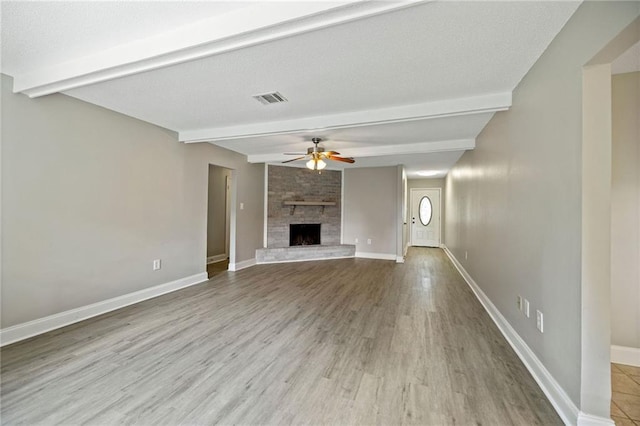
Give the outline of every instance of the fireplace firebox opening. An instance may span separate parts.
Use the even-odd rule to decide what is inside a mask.
[[[290,246],[309,245],[321,245],[321,224],[290,224]]]

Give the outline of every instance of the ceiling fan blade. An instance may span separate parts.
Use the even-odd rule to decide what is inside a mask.
[[[355,163],[355,160],[352,158],[341,157],[335,156],[330,156],[326,158],[334,161],[338,161],[348,163]]]
[[[324,153],[328,156],[336,155],[340,155],[340,153],[335,151],[327,151]]]
[[[289,160],[284,161],[281,163],[286,163],[295,161],[300,160],[306,158],[306,154],[305,156],[303,156]]]

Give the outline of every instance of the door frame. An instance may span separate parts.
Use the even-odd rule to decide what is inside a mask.
[[[425,188],[410,188],[409,206],[408,213],[412,218],[412,212],[414,197],[414,191],[435,190],[438,192],[438,201],[439,227],[439,242],[438,247],[443,247],[442,236],[442,225],[443,227],[442,218],[442,188],[436,187],[427,187]],[[409,222],[409,246],[413,246],[413,223]]]
[[[229,204],[225,208],[225,222],[227,214],[229,215],[229,221],[225,225],[225,241],[227,231],[229,235],[229,250],[226,254],[229,262],[228,270],[235,270],[236,248],[236,238],[237,208],[236,204],[237,198],[237,170],[229,165],[212,162],[206,162],[206,194],[205,199],[208,200],[209,188],[209,166],[220,167],[230,171],[230,184],[227,190],[227,179],[225,179],[225,203],[229,200]],[[205,238],[205,260],[207,257],[207,243]],[[205,227],[208,234],[208,222]],[[208,207],[208,202],[204,204]],[[205,272],[206,270],[206,260],[205,262]]]

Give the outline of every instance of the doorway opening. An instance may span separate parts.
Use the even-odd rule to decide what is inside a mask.
[[[206,254],[207,272],[209,278],[228,270],[230,254],[231,214],[232,170],[227,168],[210,164],[208,172],[208,197],[207,220],[207,250]]]
[[[440,188],[412,188],[410,198],[411,227],[410,232],[410,245],[414,246],[433,247],[440,247],[441,243],[441,192]]]
[[[625,60],[629,56],[640,58],[640,41],[611,63],[612,112],[611,222],[611,385],[612,392],[611,417],[617,425],[640,420],[640,267],[638,263],[640,256],[640,127],[638,120],[640,113],[640,61],[633,66]]]
[[[581,300],[582,304],[581,339],[581,404],[578,423],[582,423],[580,417],[608,419],[618,413],[621,392],[612,391],[612,370],[610,362],[616,356],[611,343],[617,338],[613,327],[624,310],[616,306],[616,312],[612,312],[612,297],[616,297],[612,287],[612,267],[622,259],[615,259],[612,263],[612,235],[618,232],[616,228],[620,225],[615,216],[616,200],[612,198],[612,172],[618,172],[617,160],[612,159],[612,117],[612,63],[626,51],[639,41],[640,31],[640,18],[636,18],[632,23],[615,37],[583,67],[582,88],[582,239]]]

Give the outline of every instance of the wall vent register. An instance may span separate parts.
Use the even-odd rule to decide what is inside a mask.
[[[268,93],[256,95],[252,96],[263,104],[266,105],[278,103],[287,102],[287,100],[281,93],[277,92],[271,92],[273,93]]]

